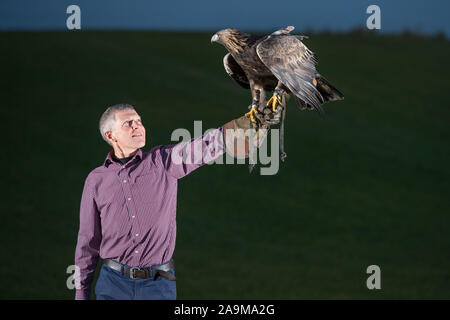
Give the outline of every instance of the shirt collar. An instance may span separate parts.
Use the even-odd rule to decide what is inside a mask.
[[[109,167],[110,164],[114,162],[112,158],[112,153],[113,155],[114,150],[113,150],[109,152],[105,160],[103,165],[106,167]],[[138,151],[133,157],[133,158],[128,161],[127,164],[137,159],[141,160],[142,158],[142,149],[138,149]]]

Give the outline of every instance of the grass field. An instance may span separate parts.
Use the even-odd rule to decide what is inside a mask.
[[[288,106],[286,126],[286,150],[289,157],[275,176],[249,175],[246,165],[216,165],[201,168],[179,181],[177,247],[175,253],[178,295],[180,299],[450,299],[450,168],[450,87],[450,42],[444,39],[409,36],[379,36],[365,33],[323,34],[312,35],[305,43],[319,55],[319,71],[345,94],[345,100],[325,106],[327,116],[297,110],[292,100]],[[84,180],[90,171],[102,163],[109,149],[100,137],[97,127],[99,117],[108,105],[125,102],[135,105],[147,128],[147,150],[158,144],[171,144],[170,133],[177,128],[193,129],[193,120],[203,120],[203,130],[219,126],[242,115],[250,102],[250,95],[225,74],[222,64],[224,47],[210,44],[211,33],[100,32],[47,32],[43,33],[0,33],[1,103],[0,113],[6,140],[1,151],[2,163],[1,284],[0,299],[73,299],[74,292],[66,288],[66,268],[73,263],[79,220],[79,205]],[[374,264],[381,267],[381,290],[368,290],[366,268]]]

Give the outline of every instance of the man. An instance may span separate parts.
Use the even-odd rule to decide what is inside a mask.
[[[141,151],[146,142],[146,131],[141,118],[132,105],[123,104],[110,107],[103,113],[99,124],[100,132],[104,140],[114,148],[107,156],[103,164],[91,172],[86,178],[80,206],[80,225],[74,263],[80,268],[80,288],[76,290],[75,299],[90,299],[91,286],[99,257],[104,261],[95,289],[97,299],[176,299],[176,288],[174,264],[172,257],[175,248],[177,181],[202,165],[215,159],[227,152],[236,157],[248,156],[251,141],[255,147],[259,146],[264,138],[270,125],[279,122],[279,113],[272,114],[269,120],[259,119],[259,130],[250,138],[232,129],[248,129],[251,123],[245,116],[231,121],[223,126],[191,141],[167,146],[156,146],[148,152]],[[196,153],[201,155],[200,161],[195,161]]]

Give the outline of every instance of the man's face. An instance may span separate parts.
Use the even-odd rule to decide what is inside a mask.
[[[136,111],[132,109],[125,110],[116,111],[115,116],[116,121],[111,135],[118,147],[124,152],[131,152],[145,146],[146,135],[146,131],[143,125],[140,117]]]

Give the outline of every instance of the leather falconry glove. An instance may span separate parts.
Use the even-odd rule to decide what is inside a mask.
[[[260,147],[267,135],[271,125],[277,125],[280,121],[282,108],[278,107],[276,111],[274,112],[267,108],[262,112],[258,111],[255,115],[258,121],[252,123],[248,117],[244,115],[227,123],[223,127],[224,140],[227,153],[236,158],[240,159],[247,158],[249,155],[250,149],[254,150]],[[250,140],[252,144],[250,146]]]

